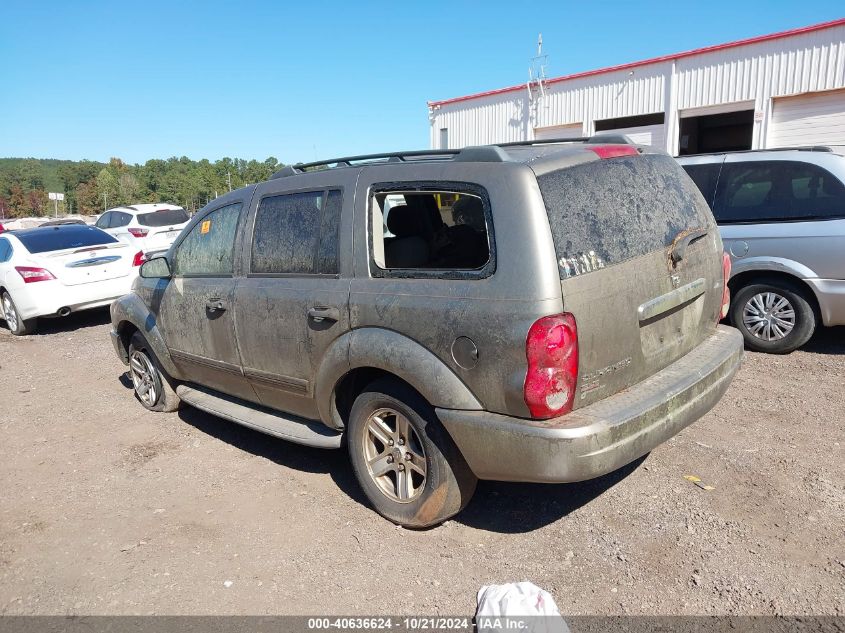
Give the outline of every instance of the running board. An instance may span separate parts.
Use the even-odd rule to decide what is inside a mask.
[[[199,409],[228,420],[287,441],[312,447],[329,449],[340,448],[342,435],[329,428],[319,421],[310,420],[279,412],[195,385],[178,385],[176,389],[177,395],[185,402]]]

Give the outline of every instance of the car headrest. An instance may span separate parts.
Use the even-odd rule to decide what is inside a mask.
[[[387,227],[392,234],[397,237],[407,237],[421,234],[419,219],[416,212],[406,205],[402,204],[390,208],[387,220]]]
[[[484,231],[485,227],[484,215],[482,202],[479,198],[472,196],[461,196],[454,204],[452,208],[452,216],[453,220],[456,225],[461,224],[470,226],[474,229]]]

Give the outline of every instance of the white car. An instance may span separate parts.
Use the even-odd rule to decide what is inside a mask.
[[[35,331],[37,317],[54,316],[66,316],[72,312],[108,305],[117,298],[129,292],[144,258],[144,253],[93,226],[71,224],[9,231],[0,234],[0,302],[2,317],[13,334],[22,335]]]
[[[153,203],[149,204],[138,204],[110,209],[104,212],[97,220],[94,225],[120,240],[137,247],[145,253],[166,251],[175,240],[190,219],[186,211],[181,207],[164,203]]]

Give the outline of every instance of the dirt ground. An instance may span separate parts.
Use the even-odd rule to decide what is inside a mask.
[[[845,614],[845,459],[845,327],[823,331],[803,350],[782,358],[748,353],[741,372],[716,409],[643,460],[597,481],[570,485],[525,485],[482,482],[470,506],[455,519],[426,532],[395,528],[368,508],[342,451],[325,452],[284,443],[187,407],[177,414],[150,414],[137,403],[108,339],[108,312],[99,311],[45,324],[40,334],[18,339],[0,331],[0,614],[472,614],[477,590],[484,584],[530,580],[553,594],[563,614]],[[695,474],[715,489],[706,491],[683,478]]]

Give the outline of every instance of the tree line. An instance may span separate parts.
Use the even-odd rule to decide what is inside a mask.
[[[192,212],[200,208],[219,195],[245,185],[266,180],[283,165],[273,156],[263,161],[225,158],[212,162],[206,159],[195,161],[186,157],[165,159],[152,159],[141,165],[124,163],[120,158],[111,158],[108,163],[86,160],[77,161],[27,158],[0,158],[0,218],[52,215],[55,204],[48,199],[48,192],[64,193],[64,201],[59,203],[59,212],[92,215],[117,206],[148,202],[167,202],[179,205]]]

